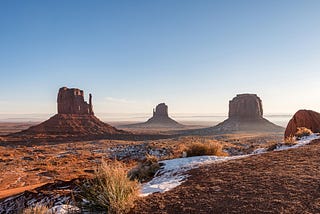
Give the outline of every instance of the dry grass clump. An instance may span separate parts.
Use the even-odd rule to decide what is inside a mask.
[[[187,157],[198,156],[210,155],[221,156],[227,156],[227,153],[223,152],[222,149],[223,148],[221,144],[217,142],[195,142],[189,145],[188,144],[186,151]]]
[[[148,154],[147,156],[146,154],[146,159],[142,162],[138,164],[138,166],[129,171],[128,176],[129,176],[131,180],[137,180],[141,182],[144,182],[150,180],[160,168],[161,167],[159,161],[157,157],[153,156]]]
[[[285,139],[283,144],[287,146],[292,146],[297,144],[296,138],[294,136],[290,136],[286,138]]]
[[[47,214],[49,210],[49,208],[47,206],[39,204],[36,205],[32,207],[25,208],[22,212],[22,214]]]
[[[108,213],[112,213],[117,214],[127,213],[133,205],[134,200],[138,197],[138,182],[130,180],[127,175],[127,170],[124,164],[118,161],[108,162],[103,161],[100,167],[96,171],[93,179],[87,180],[84,184],[80,186],[81,190],[80,196],[89,203],[86,205],[95,209],[103,210]]]
[[[296,139],[301,139],[302,137],[309,136],[314,133],[309,129],[304,127],[298,127],[297,129],[297,133],[296,131],[295,136],[298,138]]]

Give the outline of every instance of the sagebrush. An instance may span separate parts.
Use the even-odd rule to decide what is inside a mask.
[[[84,184],[80,186],[81,191],[80,196],[88,202],[87,205],[92,208],[93,207],[96,209],[103,210],[107,213],[115,213],[113,214],[127,213],[133,205],[134,200],[138,197],[139,186],[138,182],[134,180],[130,180],[127,175],[127,170],[126,166],[122,163],[118,161],[108,162],[103,161],[100,167],[96,171],[93,179],[88,179]]]

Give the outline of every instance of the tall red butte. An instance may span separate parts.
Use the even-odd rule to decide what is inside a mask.
[[[309,129],[313,132],[315,133],[319,133],[320,131],[320,113],[310,110],[298,110],[300,111],[296,112],[292,119],[289,122],[286,128],[285,133],[285,138],[292,136],[294,136],[297,131],[297,128],[300,127],[304,127]]]
[[[89,95],[89,104],[84,99],[84,93],[81,89],[63,87],[59,89],[57,100],[58,113],[46,121],[38,125],[30,127],[29,129],[16,133],[10,134],[9,136],[15,137],[49,139],[59,138],[82,137],[107,136],[128,134],[129,133],[115,128],[110,125],[105,123],[101,121],[94,115],[92,101],[92,94]]]

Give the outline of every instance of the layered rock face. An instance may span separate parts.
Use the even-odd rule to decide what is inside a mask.
[[[235,118],[254,119],[258,119],[263,117],[263,113],[262,102],[260,98],[255,94],[239,94],[229,102],[229,118]]]
[[[89,105],[88,103],[84,101],[84,93],[83,91],[79,89],[73,88],[70,89],[66,87],[63,87],[59,89],[57,100],[58,112],[58,114],[68,114],[89,115],[93,115],[92,99],[92,95],[90,93],[89,96]]]
[[[316,133],[320,132],[320,113],[310,110],[298,110],[300,111],[296,112],[292,119],[289,122],[286,128],[285,133],[285,138],[292,136],[294,136],[297,131],[297,128],[302,127],[308,128],[309,129],[313,132]]]
[[[28,129],[17,133],[11,134],[11,136],[16,136],[28,138],[41,138],[46,139],[78,137],[84,137],[105,136],[118,135],[129,134],[129,133],[115,128],[101,121],[96,117],[94,116],[92,102],[92,97],[90,93],[89,98],[89,104],[84,101],[84,93],[81,89],[61,87],[59,90],[57,101],[58,113],[46,121],[38,125],[33,126]]]
[[[147,121],[143,123],[133,124],[124,126],[124,127],[129,128],[180,128],[185,127],[171,118],[170,119],[168,112],[168,107],[165,103],[161,103],[157,105],[155,109],[153,109],[153,116]]]

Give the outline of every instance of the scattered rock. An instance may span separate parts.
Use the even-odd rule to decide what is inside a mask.
[[[312,132],[316,133],[320,132],[320,113],[310,110],[298,110],[300,111],[296,112],[292,119],[289,122],[286,128],[285,133],[285,138],[292,136],[294,136],[296,132],[297,132],[299,127],[304,127],[311,130]]]

